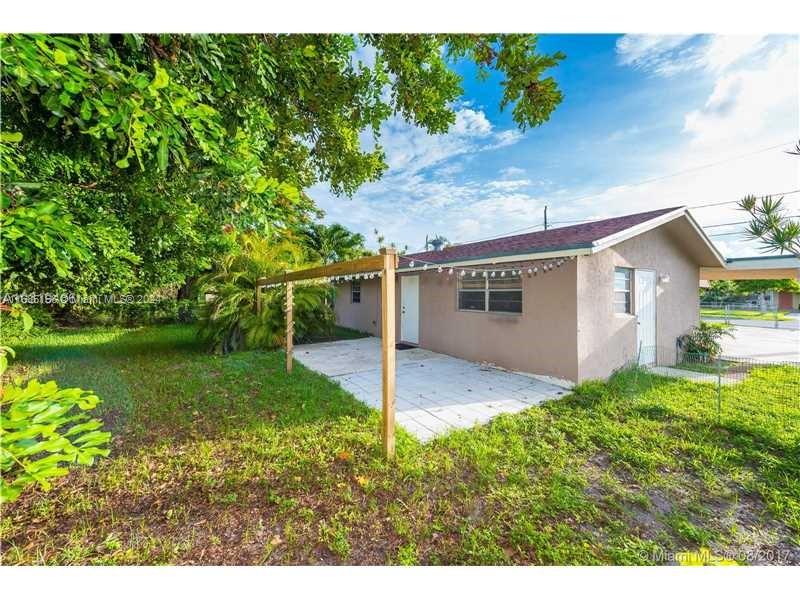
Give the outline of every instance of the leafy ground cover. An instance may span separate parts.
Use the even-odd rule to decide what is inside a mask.
[[[700,308],[700,317],[721,318],[740,319],[751,320],[773,320],[786,321],[791,319],[787,316],[785,311],[769,312],[771,311],[745,310],[732,310],[726,311],[721,308]]]
[[[297,365],[291,378],[285,375],[282,352],[242,352],[223,357],[205,354],[188,326],[164,326],[132,330],[108,329],[66,331],[37,337],[19,346],[15,372],[93,389],[104,399],[102,414],[114,432],[112,455],[91,468],[78,468],[47,492],[33,490],[3,509],[0,531],[3,564],[340,564],[645,564],[674,562],[676,552],[710,548],[711,554],[753,563],[800,563],[800,371],[787,367],[756,369],[742,384],[726,388],[721,421],[717,421],[715,388],[709,385],[661,378],[637,371],[621,373],[608,383],[589,382],[568,397],[424,444],[399,431],[397,461],[387,465],[381,457],[378,436],[379,417],[331,381]]]

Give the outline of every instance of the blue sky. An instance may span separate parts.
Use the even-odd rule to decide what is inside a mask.
[[[542,35],[539,48],[548,52],[560,50],[568,56],[552,73],[566,96],[546,125],[520,133],[513,123],[509,109],[499,112],[499,76],[479,82],[470,63],[454,65],[463,78],[464,95],[455,108],[458,120],[448,134],[433,136],[394,117],[383,127],[381,139],[390,168],[381,181],[366,185],[351,199],[333,197],[323,184],[308,191],[326,213],[325,222],[339,222],[366,235],[370,246],[378,246],[373,231],[376,227],[389,240],[415,251],[423,247],[426,235],[441,234],[456,243],[539,227],[545,204],[551,222],[605,217],[675,205],[695,205],[736,200],[746,193],[762,194],[800,189],[800,159],[784,154],[799,138],[798,36]],[[730,257],[757,253],[757,245],[737,235],[715,235],[742,229],[732,226],[709,228],[721,250]],[[741,212],[729,205],[693,211],[703,226],[744,220]],[[800,212],[800,193],[784,199],[793,214]],[[370,49],[363,49],[359,57],[369,62]]]

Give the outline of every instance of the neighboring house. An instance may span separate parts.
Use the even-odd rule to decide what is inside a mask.
[[[732,280],[789,279],[800,280],[800,258],[792,255],[753,256],[752,257],[730,258],[726,259],[724,268],[702,268],[700,275],[700,287],[708,287],[710,280]],[[795,311],[800,311],[800,294],[783,291],[778,292],[769,291],[762,294],[753,296],[752,303],[758,306],[777,306],[778,310]]]
[[[645,363],[674,361],[676,340],[699,322],[698,284],[700,267],[723,267],[724,260],[685,207],[652,211],[578,225],[460,245],[400,257],[397,291],[397,340],[472,361],[483,361],[514,370],[562,378],[577,382],[592,378],[604,378],[631,360]],[[338,283],[335,309],[338,324],[380,336],[380,278],[360,278]]]

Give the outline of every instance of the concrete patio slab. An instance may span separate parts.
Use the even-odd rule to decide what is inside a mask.
[[[446,431],[486,423],[501,413],[514,413],[568,393],[569,389],[567,383],[531,375],[507,371],[417,348],[397,351],[396,384],[396,423],[424,442]],[[332,378],[366,405],[381,410],[381,347],[379,338],[370,337],[354,340],[295,346],[295,358],[311,369]]]

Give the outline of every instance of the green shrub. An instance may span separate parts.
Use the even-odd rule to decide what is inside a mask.
[[[226,353],[246,348],[276,348],[285,343],[285,285],[267,289],[263,292],[261,311],[256,312],[255,285],[258,278],[314,266],[305,262],[303,249],[290,240],[260,237],[252,232],[239,236],[237,249],[219,260],[213,271],[199,279],[200,290],[208,300],[199,309],[199,334],[215,352]],[[294,337],[298,342],[313,336],[331,333],[334,325],[333,310],[325,303],[331,287],[314,283],[294,286],[293,301]]]
[[[724,323],[700,322],[692,331],[681,336],[678,340],[679,348],[685,353],[702,355],[708,360],[712,360],[722,353],[722,348],[720,342],[722,338],[726,336],[733,337],[730,326]]]
[[[91,465],[97,456],[109,456],[107,445],[112,434],[100,430],[102,423],[99,419],[90,419],[88,412],[96,407],[100,401],[96,395],[78,388],[60,389],[54,380],[43,384],[34,378],[23,385],[16,382],[5,387],[0,402],[0,428],[2,455],[0,462],[3,477],[0,481],[0,498],[3,502],[15,500],[27,486],[37,483],[44,489],[49,489],[51,480],[67,473],[69,464]]]
[[[68,473],[67,464],[91,465],[96,456],[106,456],[110,453],[107,447],[111,434],[100,430],[103,424],[99,419],[89,419],[88,412],[96,407],[100,400],[95,394],[78,388],[60,389],[54,380],[41,385],[35,378],[24,384],[18,379],[0,389],[0,502],[14,501],[27,486],[37,483],[44,489],[49,489],[51,480]],[[9,313],[5,321],[20,321],[23,333],[30,331],[33,325],[33,318],[24,310],[16,306],[12,308],[4,307],[4,311]],[[7,346],[0,346],[0,376],[4,375],[8,364],[8,356],[14,357],[14,350]]]

